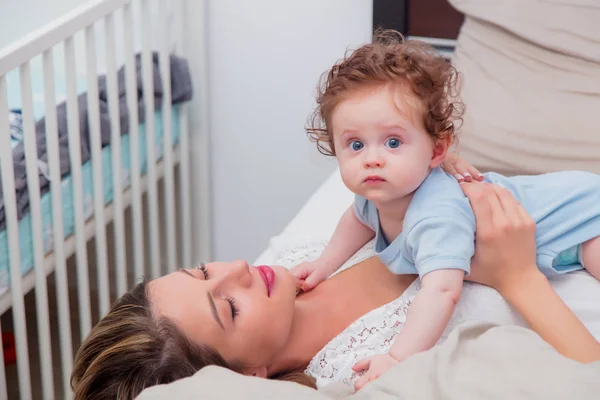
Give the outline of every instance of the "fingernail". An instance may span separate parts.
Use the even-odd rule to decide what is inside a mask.
[[[462,181],[464,180],[464,177],[463,176],[459,174],[455,174],[454,176],[457,180]]]
[[[463,174],[465,178],[469,177],[473,177],[472,176],[469,172],[467,172],[463,173]]]

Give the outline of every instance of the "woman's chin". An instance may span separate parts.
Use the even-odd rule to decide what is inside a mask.
[[[291,297],[295,298],[296,292],[296,280],[294,276],[285,267],[277,266],[271,266],[271,267],[275,273],[276,279],[275,285],[278,292],[280,296]]]

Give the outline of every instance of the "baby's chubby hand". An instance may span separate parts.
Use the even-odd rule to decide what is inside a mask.
[[[329,276],[329,269],[327,264],[322,259],[318,259],[314,261],[302,263],[293,268],[290,272],[296,277],[297,283],[297,287],[301,288],[304,292],[310,291]]]
[[[384,373],[395,365],[401,362],[389,354],[381,354],[361,360],[355,364],[352,368],[354,372],[363,372],[362,376],[356,380],[354,387],[357,392],[368,383],[377,379]]]

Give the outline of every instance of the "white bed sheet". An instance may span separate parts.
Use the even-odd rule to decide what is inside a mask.
[[[332,234],[341,215],[352,203],[354,196],[343,184],[338,170],[335,170],[309,199],[299,212],[289,223],[280,235],[271,238],[269,246],[255,261],[254,265],[269,264],[275,263],[285,246],[302,241],[314,243],[321,240],[328,240]],[[566,303],[570,307],[596,338],[600,342],[600,282],[586,272],[581,271],[551,278],[551,282],[555,290]],[[485,303],[477,306],[485,308]]]

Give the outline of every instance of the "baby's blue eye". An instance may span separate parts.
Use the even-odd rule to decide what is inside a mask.
[[[356,140],[350,143],[350,147],[355,151],[361,150],[364,146],[365,145],[361,142]]]
[[[401,144],[399,139],[394,138],[390,138],[386,143],[387,146],[394,149],[399,147],[400,145]]]

